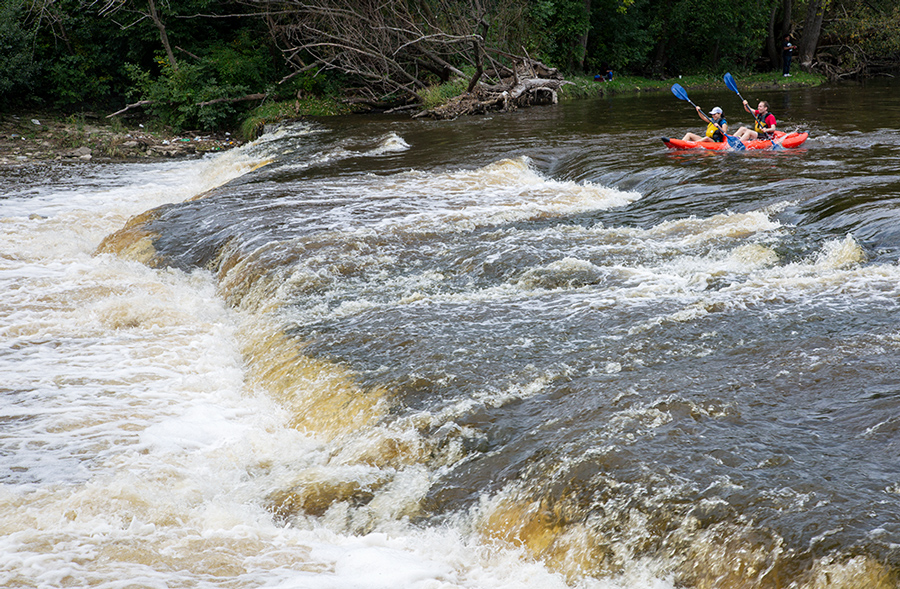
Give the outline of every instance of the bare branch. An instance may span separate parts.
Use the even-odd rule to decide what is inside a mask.
[[[514,54],[521,46],[521,15],[527,8],[526,0],[493,0],[489,3],[473,0],[238,0],[264,15],[272,37],[294,74],[285,77],[282,82],[301,72],[316,68],[339,71],[358,78],[365,84],[364,95],[421,102],[420,89],[458,77],[468,79],[468,93],[474,96],[483,88],[487,92],[484,82],[503,84],[505,90],[513,89],[522,80],[532,78],[552,79],[555,73],[534,60]],[[508,94],[502,99],[488,95],[473,99],[493,107],[515,107]],[[524,96],[534,94],[529,86],[519,98],[523,101],[535,100]]]
[[[220,103],[232,103],[249,101],[262,100],[266,98],[269,95],[265,93],[256,93],[234,98],[221,98],[197,103],[196,106],[205,106]]]
[[[199,61],[201,58],[193,53],[178,46],[175,46],[174,48]]]
[[[131,109],[136,107],[149,105],[155,102],[151,100],[143,100],[132,104],[127,105],[126,107],[120,110],[106,116],[106,118],[110,118],[121,114]]]

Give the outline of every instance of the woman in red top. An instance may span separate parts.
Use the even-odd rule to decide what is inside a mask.
[[[754,116],[755,122],[754,129],[741,126],[734,135],[743,141],[751,141],[758,138],[765,139],[770,139],[773,135],[776,129],[776,121],[775,116],[768,112],[769,105],[767,101],[760,101],[757,110],[753,111],[749,108],[747,100],[743,100],[743,104],[746,111]]]

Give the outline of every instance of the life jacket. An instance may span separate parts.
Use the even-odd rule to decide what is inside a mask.
[[[769,112],[767,112],[766,116],[762,122],[766,124],[761,124],[758,119],[759,111],[755,109],[754,114],[754,129],[757,133],[768,137],[768,134],[764,132],[765,128],[776,124],[775,117]],[[771,116],[771,122],[768,120]]]
[[[720,142],[724,140],[724,136],[714,122],[710,121],[708,124],[705,135],[710,138],[711,138],[716,142]],[[723,126],[727,124],[725,118],[721,117],[718,122],[718,125]]]

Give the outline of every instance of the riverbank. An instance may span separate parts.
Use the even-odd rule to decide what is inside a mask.
[[[578,76],[566,78],[570,83],[560,90],[560,99],[566,99],[641,93],[670,92],[673,84],[678,83],[687,90],[719,89],[724,88],[723,77],[706,75],[686,76],[662,80],[658,80],[629,76],[620,77],[613,75],[612,81],[596,80],[592,77]],[[793,87],[803,87],[818,86],[828,81],[824,75],[797,72],[786,77],[779,72],[770,72],[750,75],[734,74],[735,79],[742,93],[748,90],[775,90]]]
[[[49,113],[23,112],[0,116],[0,165],[13,165],[36,161],[58,160],[65,161],[136,161],[155,158],[186,158],[229,149],[243,143],[236,133],[206,133],[198,131],[177,132],[150,122],[125,124],[119,119],[107,119],[99,115],[87,113],[67,116]],[[612,81],[595,81],[592,76],[568,77],[569,82],[560,91],[560,101],[612,95],[669,91],[673,83],[678,83],[689,90],[718,87],[723,84],[721,78],[710,76],[694,76],[665,80],[653,80],[636,77],[614,77]],[[737,77],[741,90],[811,86],[825,82],[825,77],[799,72],[789,78],[775,72]],[[292,102],[290,107],[258,119],[262,122],[271,123],[277,119],[321,116],[324,111],[312,105],[299,108]]]
[[[177,132],[164,128],[157,129],[141,123],[126,127],[117,121],[109,122],[97,116],[87,115],[62,116],[49,113],[32,113],[5,114],[0,119],[0,165],[12,165],[35,161],[57,160],[76,161],[114,161],[188,157],[229,149],[243,143],[229,133]]]

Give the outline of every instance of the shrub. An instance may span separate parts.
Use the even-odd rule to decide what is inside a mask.
[[[35,61],[31,49],[33,45],[33,32],[27,29],[24,20],[24,11],[23,4],[18,0],[0,0],[0,104],[8,104],[12,102],[9,98],[19,95],[26,94],[34,82],[40,70],[39,66]]]
[[[455,78],[447,82],[437,85],[433,85],[421,90],[417,93],[426,109],[430,109],[441,105],[445,103],[449,100],[464,93],[467,89],[469,81],[462,78]]]

